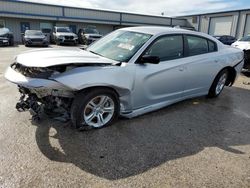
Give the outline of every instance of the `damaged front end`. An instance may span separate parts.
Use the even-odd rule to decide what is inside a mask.
[[[29,110],[32,116],[32,120],[39,120],[44,113],[53,118],[58,120],[65,121],[70,120],[70,109],[73,99],[75,95],[75,92],[69,88],[49,78],[55,74],[59,74],[65,71],[68,67],[65,66],[61,67],[42,68],[26,67],[22,65],[17,63],[13,63],[7,70],[5,74],[6,79],[18,85],[19,91],[21,95],[20,99],[16,105],[16,109],[20,112]]]
[[[16,109],[20,112],[26,111],[29,110],[32,116],[32,119],[36,121],[40,119],[43,113],[44,113],[50,117],[64,122],[69,120],[70,118],[70,110],[71,104],[73,100],[73,97],[63,97],[58,95],[53,92],[48,92],[46,95],[42,96],[36,93],[40,91],[38,91],[34,92],[34,90],[30,90],[21,86],[19,86],[19,91],[21,95],[19,101],[16,105]]]

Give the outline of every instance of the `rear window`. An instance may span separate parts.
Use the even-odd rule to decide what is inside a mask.
[[[208,43],[206,39],[204,38],[199,37],[195,36],[187,36],[187,40],[189,49],[189,56],[197,55],[207,53],[209,52],[208,45]]]
[[[215,43],[209,40],[208,41],[209,52],[212,52],[217,51],[217,48]]]

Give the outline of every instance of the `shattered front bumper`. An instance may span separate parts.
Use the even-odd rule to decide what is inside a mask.
[[[70,108],[72,101],[74,97],[74,91],[59,83],[53,80],[47,79],[37,78],[33,78],[27,77],[18,72],[10,67],[6,70],[5,77],[8,81],[18,85],[21,96],[19,101],[16,105],[17,111],[24,111],[28,110],[32,113],[33,119],[40,119],[40,114],[44,111],[44,107],[48,111],[53,112],[57,112],[55,116],[61,116],[66,117],[63,119],[69,119],[70,115]]]

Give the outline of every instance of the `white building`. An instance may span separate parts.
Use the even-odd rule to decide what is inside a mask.
[[[178,25],[182,27],[190,27],[186,19],[178,18],[172,18],[160,16],[155,16],[111,11],[107,11],[94,9],[80,8],[61,6],[52,5],[36,3],[25,2],[13,0],[0,0],[0,27],[6,27],[10,29],[14,34],[14,40],[20,42],[21,40],[21,34],[27,29],[41,29],[48,28],[52,29],[53,26],[67,26],[71,28],[73,32],[77,32],[80,28],[85,27],[89,25],[95,25],[102,35],[110,32],[120,27],[140,25],[153,25],[170,26],[174,26]]]
[[[242,10],[226,11],[222,12],[210,13],[195,15],[190,15],[179,17],[180,18],[188,19],[187,20],[191,26],[195,27],[196,30],[199,31],[210,34],[211,35],[229,35],[237,37],[235,38],[240,38],[243,36],[250,34],[250,9],[244,9]]]

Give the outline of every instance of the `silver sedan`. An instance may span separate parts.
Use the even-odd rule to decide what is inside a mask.
[[[222,91],[225,86],[231,86],[234,82],[243,65],[243,52],[238,49],[226,46],[214,38],[206,34],[174,28],[160,27],[131,27],[117,30],[104,37],[86,49],[51,49],[35,50],[18,55],[12,65],[7,70],[4,77],[17,85],[22,96],[16,106],[19,111],[32,110],[33,118],[39,119],[42,111],[59,120],[71,120],[73,125],[77,128],[99,128],[110,124],[119,116],[130,118],[158,109],[185,99],[206,95],[210,97],[217,97]]]

